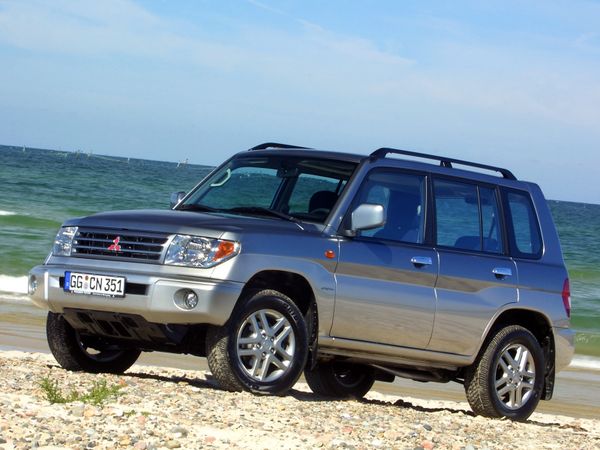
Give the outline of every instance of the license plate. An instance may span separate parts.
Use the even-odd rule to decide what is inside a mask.
[[[125,277],[119,277],[100,275],[71,272],[65,272],[64,291],[74,293],[112,297],[125,297]]]

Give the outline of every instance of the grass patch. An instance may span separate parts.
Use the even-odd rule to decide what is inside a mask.
[[[109,386],[105,379],[95,381],[89,391],[85,392],[81,392],[74,390],[65,393],[59,386],[57,381],[53,380],[48,377],[43,377],[39,383],[40,386],[45,395],[46,399],[52,404],[59,403],[68,403],[78,401],[95,405],[99,405],[113,397],[117,397],[122,386],[116,384]]]

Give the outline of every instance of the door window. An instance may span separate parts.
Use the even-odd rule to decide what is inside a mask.
[[[436,227],[437,245],[464,250],[470,250],[497,253],[502,253],[503,248],[498,205],[496,193],[494,189],[466,183],[444,180],[435,180],[434,189],[436,212]]]
[[[384,208],[386,220],[383,226],[375,229],[359,231],[359,236],[409,243],[423,243],[425,220],[426,177],[422,175],[406,173],[388,169],[376,169],[370,172],[359,193],[355,207],[362,203],[381,204]]]

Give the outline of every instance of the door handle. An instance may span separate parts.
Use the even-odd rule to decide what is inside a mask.
[[[419,268],[424,266],[428,266],[433,264],[432,257],[416,256],[411,258],[411,263],[417,267]]]
[[[498,278],[504,278],[510,276],[512,276],[512,270],[509,268],[499,267],[492,269],[492,273]]]

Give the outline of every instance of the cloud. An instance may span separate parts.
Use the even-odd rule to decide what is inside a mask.
[[[135,3],[127,0],[104,0],[100,2],[83,2],[61,0],[28,2],[10,1],[3,3],[0,12],[0,42],[26,50],[93,58],[98,57],[120,55],[166,61],[175,60],[219,68],[229,68],[248,59],[242,51],[233,46],[207,40],[192,39],[178,32],[175,24],[152,14]]]

